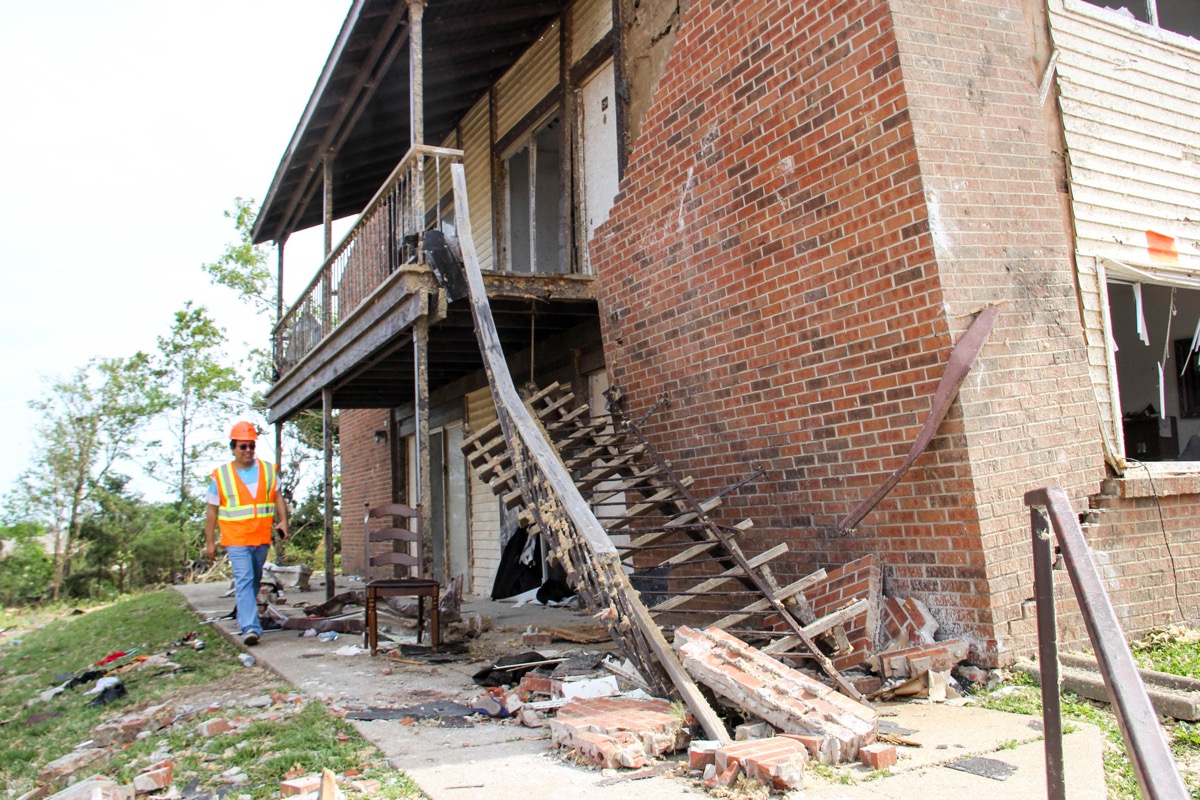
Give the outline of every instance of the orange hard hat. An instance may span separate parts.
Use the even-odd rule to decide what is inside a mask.
[[[258,437],[257,431],[251,423],[244,421],[239,421],[233,425],[230,434],[230,440],[249,441],[256,441]]]

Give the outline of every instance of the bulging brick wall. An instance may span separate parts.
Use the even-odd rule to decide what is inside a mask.
[[[922,154],[937,118],[920,98],[916,123],[904,71],[920,65],[899,46],[928,36],[931,20],[901,16],[902,33],[885,4],[697,1],[690,3],[636,143],[613,211],[593,243],[608,364],[638,414],[665,391],[672,405],[652,418],[648,433],[698,484],[698,495],[714,493],[762,462],[770,476],[726,499],[727,513],[756,519],[749,539],[763,547],[786,539],[796,574],[877,552],[882,562],[886,592],[926,598],[948,634],[970,636],[985,661],[994,658],[1027,585],[1018,547],[1029,524],[1019,505],[1026,478],[1039,480],[1063,467],[1071,489],[1097,479],[1102,468],[1095,429],[1056,431],[1052,414],[1035,414],[1022,398],[1034,368],[1055,366],[1070,425],[1079,425],[1083,364],[1061,229],[1013,206],[1056,203],[1045,153],[1031,133],[1005,151],[996,168],[1013,167],[1040,152],[1029,173],[1006,173],[1010,194],[1000,199],[994,185],[972,185],[944,215],[924,183],[925,168],[936,182],[955,176],[1006,137],[999,133],[956,156],[950,149]],[[1006,311],[952,412],[918,465],[852,535],[836,536],[831,527],[900,462],[923,422],[950,349],[983,303],[1023,303]],[[1015,62],[1029,65],[1010,30],[1000,30],[989,53],[1002,82],[1012,80]],[[1021,235],[964,222],[999,198]],[[978,120],[956,119],[965,141],[975,126],[1012,125],[1013,109],[998,101]],[[1036,82],[1012,91],[1022,109],[1036,96]],[[934,91],[932,74],[919,87]]]
[[[388,428],[389,411],[385,409],[346,409],[339,414],[339,438],[341,450],[341,508],[342,570],[344,574],[367,576],[363,503],[368,502],[375,504],[392,501],[392,484],[390,447],[394,446],[390,435],[387,443],[375,443],[374,431]]]

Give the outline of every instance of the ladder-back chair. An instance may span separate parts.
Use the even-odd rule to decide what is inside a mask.
[[[407,568],[408,575],[370,580],[366,586],[366,623],[370,653],[376,655],[378,648],[378,599],[386,597],[415,597],[417,602],[417,642],[421,641],[424,629],[425,599],[430,597],[432,609],[430,613],[430,638],[432,650],[436,653],[440,645],[440,585],[436,580],[410,575],[415,566],[419,571],[422,539],[420,510],[400,503],[373,506],[364,502],[367,546],[370,566],[398,565]],[[413,521],[413,527],[394,527],[393,518]],[[375,545],[386,542],[388,548],[374,555]],[[404,544],[400,549],[395,547],[397,542]],[[416,556],[411,552],[415,544]]]

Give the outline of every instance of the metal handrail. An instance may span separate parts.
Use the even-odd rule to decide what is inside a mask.
[[[296,302],[282,316],[273,331],[274,360],[278,377],[299,363],[399,267],[424,264],[421,234],[431,227],[440,228],[450,203],[449,164],[462,162],[463,151],[425,145],[413,145],[350,228],[326,258]]]
[[[1066,570],[1082,613],[1104,682],[1143,796],[1149,800],[1185,800],[1190,796],[1183,782],[1081,528],[1066,492],[1058,486],[1027,492],[1023,500],[1030,509],[1043,709],[1048,798],[1062,800],[1065,796],[1057,639],[1052,572],[1053,556],[1050,529],[1056,534]]]

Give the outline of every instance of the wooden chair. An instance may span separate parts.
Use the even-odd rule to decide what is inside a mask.
[[[414,566],[419,568],[421,547],[421,520],[419,508],[398,504],[388,504],[375,506],[365,503],[365,525],[370,566],[401,565],[411,571]],[[435,580],[419,577],[408,576],[384,578],[369,581],[366,586],[366,624],[371,655],[377,654],[378,638],[377,601],[384,597],[415,597],[417,601],[417,641],[421,640],[424,628],[425,598],[432,600],[430,635],[432,650],[436,653],[440,645],[440,615],[439,602],[440,584]],[[415,520],[413,528],[393,527],[392,518]],[[376,543],[388,543],[390,548],[376,555],[370,555]],[[415,542],[417,555],[412,555],[408,548]],[[394,546],[397,541],[406,545],[398,551]]]

